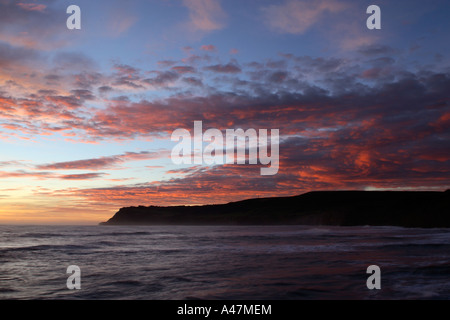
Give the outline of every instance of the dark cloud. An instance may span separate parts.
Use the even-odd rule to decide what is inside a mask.
[[[158,72],[158,73],[155,77],[143,80],[143,82],[144,82],[152,86],[160,87],[164,87],[169,85],[174,82],[180,78],[180,75],[178,71],[177,72],[173,71],[167,71],[165,72]]]
[[[235,73],[239,73],[242,71],[241,69],[237,64],[233,63],[229,63],[227,64],[221,64],[213,65],[205,67],[205,71],[206,70],[219,73],[231,73],[231,74]]]
[[[325,58],[319,57],[315,58],[308,56],[302,56],[300,57],[295,57],[294,60],[297,64],[297,68],[298,68],[307,72],[313,71],[318,73],[325,74],[336,71],[341,67],[345,66],[345,60],[338,58]]]
[[[55,90],[49,89],[43,89],[38,91],[38,95],[35,97],[42,96],[55,96],[59,93]]]
[[[286,60],[270,60],[266,63],[266,67],[271,68],[279,69],[284,68],[288,65],[287,64]]]
[[[105,175],[105,173],[90,173],[78,174],[58,175],[51,172],[27,171],[21,170],[12,172],[0,171],[0,178],[32,178],[41,180],[42,179],[51,179],[74,180],[89,180],[99,178]]]
[[[108,86],[102,86],[98,88],[98,91],[101,93],[105,93],[110,92],[114,90],[112,87]]]
[[[279,83],[284,82],[288,77],[288,73],[283,71],[279,71],[271,73],[269,77],[268,76],[268,81],[270,82]]]
[[[33,49],[24,48],[22,47],[18,47],[3,43],[0,42],[0,67],[7,68],[16,65],[28,65],[34,63],[42,57],[39,52]]]
[[[71,92],[74,96],[83,101],[94,100],[95,100],[95,97],[90,90],[78,89],[74,90],[71,91]]]
[[[73,77],[73,86],[77,88],[87,89],[89,90],[93,90],[93,88],[103,81],[105,77],[101,74],[99,72],[91,71],[82,71],[81,73],[77,73],[73,74],[70,78],[72,79]]]
[[[385,55],[389,55],[394,53],[395,51],[392,47],[384,45],[374,44],[370,45],[363,46],[358,49],[358,53],[366,56]]]
[[[90,180],[99,178],[105,175],[104,173],[87,173],[83,174],[77,174],[63,175],[59,176],[60,179],[67,180]]]
[[[63,79],[63,77],[59,75],[55,74],[49,74],[44,76],[44,79],[49,80],[49,82],[53,82],[54,83]]]
[[[115,64],[113,68],[117,72],[113,77],[113,85],[118,86],[123,86],[128,87],[134,89],[142,89],[145,87],[141,84],[142,78],[141,80],[140,70],[131,66],[123,64]]]

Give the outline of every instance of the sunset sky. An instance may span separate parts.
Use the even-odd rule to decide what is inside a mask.
[[[0,206],[0,223],[71,223],[92,224],[107,220],[121,207],[135,205],[165,205],[221,203],[248,198],[299,194],[313,190],[377,190],[444,190],[450,187],[450,2],[446,0],[355,1],[343,0],[206,0],[57,1],[0,0]],[[169,140],[173,131],[182,128],[192,131],[195,120],[201,120],[205,129],[280,129],[280,169],[276,176],[260,176],[259,165],[174,165],[169,155],[176,143]],[[382,30],[370,30],[366,28],[367,8],[371,3],[381,7]],[[67,30],[67,7],[73,3],[81,8],[81,30]]]

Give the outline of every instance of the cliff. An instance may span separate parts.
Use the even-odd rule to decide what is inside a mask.
[[[253,199],[218,205],[161,207],[155,206],[143,207],[145,206],[122,208],[109,220],[101,225],[302,225],[326,225],[349,226],[371,225],[376,226],[395,226],[428,228],[441,227],[450,228],[450,189],[445,192],[375,191],[329,191],[311,192],[297,196]]]

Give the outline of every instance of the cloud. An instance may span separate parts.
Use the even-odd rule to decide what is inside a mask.
[[[58,52],[53,58],[53,65],[57,67],[57,68],[61,68],[67,70],[75,70],[79,71],[86,70],[91,70],[96,67],[96,63],[89,57],[82,53],[78,52]]]
[[[37,51],[32,49],[20,47],[13,46],[4,43],[0,43],[0,67],[5,68],[11,68],[12,66],[19,67],[26,65],[30,65],[40,60],[41,54]]]
[[[116,64],[112,67],[116,72],[112,79],[113,85],[116,86],[129,88],[136,89],[143,89],[144,87],[142,83],[141,84],[142,79],[140,74],[140,70],[129,65],[123,64]]]
[[[63,175],[59,176],[59,179],[68,180],[87,180],[96,179],[101,177],[105,175],[104,173],[86,173],[84,174],[77,174]]]
[[[397,60],[380,54],[391,51],[383,48],[377,56],[361,53],[360,58],[354,61],[338,58],[328,58],[280,54],[281,59],[250,63],[240,66],[235,59],[226,64],[209,64],[204,59],[196,66],[170,64],[169,69],[146,71],[130,65],[117,63],[113,66],[113,75],[85,71],[79,73],[65,85],[66,76],[56,69],[41,75],[48,84],[42,89],[22,94],[0,94],[0,120],[7,124],[9,129],[5,134],[27,137],[58,132],[68,138],[75,137],[83,141],[99,141],[105,139],[129,139],[135,137],[165,136],[178,127],[189,128],[194,120],[205,119],[212,126],[259,126],[268,127],[274,125],[285,128],[290,133],[299,129],[303,123],[316,126],[317,111],[322,122],[322,114],[338,115],[340,110],[348,111],[349,96],[354,100],[350,103],[375,108],[366,102],[372,99],[380,106],[394,103],[392,95],[385,92],[389,86],[415,84],[411,89],[415,94],[422,93],[421,100],[411,102],[413,106],[421,103],[416,109],[423,109],[423,105],[443,104],[447,73],[412,73],[398,64]],[[152,100],[137,100],[131,92],[110,98],[104,94],[129,88],[140,90],[158,88],[164,97]],[[15,55],[6,44],[3,56],[5,61],[34,57],[33,50],[28,49]],[[58,55],[58,65],[73,62],[90,65],[89,57],[74,55]],[[429,121],[435,124],[433,128],[442,127],[437,116]],[[406,98],[411,94],[405,92],[405,97],[399,98],[398,103],[407,104]],[[433,87],[434,96],[420,89]],[[207,85],[210,76],[214,77],[214,88]],[[102,104],[105,108],[91,108],[90,103]],[[75,85],[71,91],[61,90],[68,85]],[[15,78],[15,87],[24,84]],[[34,82],[39,83],[41,78],[35,77]],[[376,93],[385,98],[382,102]],[[441,110],[433,110],[430,114],[437,113]],[[102,100],[93,92],[99,92]],[[143,74],[152,76],[143,78]],[[295,125],[289,123],[295,119]],[[332,125],[325,123],[325,127]]]
[[[283,71],[277,71],[277,72],[270,73],[272,74],[268,77],[268,79],[270,82],[279,83],[284,82],[288,77],[288,73]]]
[[[106,21],[104,22],[105,30],[108,36],[115,37],[119,37],[127,33],[139,20],[139,14],[135,3],[131,2],[126,6],[122,5],[121,1],[114,0],[110,0],[109,5],[104,8],[104,17],[101,17]]]
[[[180,74],[192,73],[196,73],[196,69],[194,67],[190,66],[175,66],[170,69]]]
[[[112,87],[108,86],[102,86],[98,88],[99,92],[102,93],[106,93],[110,92],[114,90]]]
[[[123,154],[105,157],[89,159],[55,163],[49,164],[40,165],[36,166],[37,169],[44,170],[91,170],[108,169],[115,168],[116,165],[130,161],[139,161],[146,160],[155,159],[166,156],[168,154],[162,151],[160,152],[150,152],[144,151],[139,153],[131,152],[127,152]]]
[[[115,36],[119,36],[128,31],[137,21],[137,17],[133,16],[123,17],[120,14],[119,16],[115,18],[110,22],[109,27],[111,33]]]
[[[199,48],[204,51],[216,52],[217,50],[217,48],[213,45],[203,45]]]
[[[198,87],[202,87],[203,85],[203,84],[202,80],[194,77],[185,77],[187,78],[183,78],[182,81],[192,86]]]
[[[191,54],[187,57],[182,59],[182,62],[188,64],[193,65],[198,63],[209,62],[211,61],[211,56],[207,55],[204,55],[200,56],[195,54]]]
[[[9,161],[0,161],[0,167],[18,167],[27,166],[23,161],[11,160]]]
[[[335,13],[340,12],[346,8],[345,4],[336,0],[316,0],[312,1],[308,0],[288,0],[281,4],[272,5],[262,8],[263,18],[268,27],[277,32],[292,34],[302,34],[326,17],[325,13]]]
[[[43,4],[27,3],[17,3],[17,5],[23,9],[30,11],[36,11],[43,12],[46,8],[47,6]]]
[[[60,27],[65,25],[66,16],[57,9],[41,4],[27,3],[12,1],[0,1],[0,30],[3,30],[0,34],[0,40],[15,46],[20,46],[48,51],[65,46],[68,42],[65,38],[65,29]]]
[[[119,161],[114,157],[102,157],[104,158],[90,159],[73,161],[42,165],[37,166],[38,169],[57,170],[94,170],[101,169],[110,168]]]
[[[189,29],[194,32],[210,32],[214,31],[219,30],[225,27],[225,23],[227,19],[227,15],[221,6],[220,2],[217,0],[183,0],[183,5],[187,7],[189,11],[189,17],[190,19],[188,25]]]
[[[155,77],[146,79],[142,81],[154,87],[165,87],[169,86],[174,83],[174,82],[180,78],[180,70],[176,70],[174,71],[156,72],[157,74]],[[182,69],[186,71],[188,69]]]
[[[229,63],[227,64],[220,64],[208,66],[204,68],[206,70],[219,73],[239,73],[242,71],[240,67],[237,64],[233,63]]]
[[[92,62],[87,56],[65,53],[54,55],[51,69],[30,68],[28,79],[35,84],[43,83],[42,87],[27,87],[27,83],[6,68],[41,59],[34,49],[19,48],[4,43],[0,48],[0,60],[9,76],[0,89],[0,116],[2,136],[32,138],[57,133],[66,138],[93,142],[142,138],[168,138],[176,128],[192,129],[194,120],[204,120],[204,128],[253,128],[280,129],[282,136],[280,173],[269,179],[258,178],[259,170],[243,166],[226,166],[167,172],[170,181],[142,186],[130,185],[121,189],[86,190],[86,197],[123,199],[128,192],[136,192],[136,196],[147,194],[168,203],[207,201],[215,189],[219,199],[238,199],[256,195],[291,194],[314,189],[355,188],[395,186],[424,187],[442,187],[449,184],[447,180],[449,163],[448,151],[449,117],[448,89],[450,81],[448,72],[402,65],[393,48],[373,45],[362,47],[354,53],[355,59],[315,57],[281,53],[277,58],[240,64],[234,59],[224,64],[218,57],[189,55],[185,61],[165,60],[157,66],[158,70],[146,70],[129,64],[115,63],[109,74],[88,69]],[[21,176],[76,180],[101,178],[87,173],[77,175],[48,172],[58,170],[93,170],[120,169],[125,162],[168,157],[157,153],[136,152],[88,159],[38,165],[35,172],[3,172],[2,176]],[[142,92],[158,88],[158,94],[152,96]],[[78,67],[87,66],[86,70],[74,70]]]
[[[171,60],[160,60],[162,61],[158,61],[158,65],[162,67],[171,67],[175,65],[176,63],[177,65],[177,61]]]
[[[396,53],[395,52],[394,48],[390,47],[391,46],[376,44],[371,44],[373,45],[369,45],[361,47],[358,50],[359,53],[366,56],[367,56],[390,55],[394,53]]]
[[[450,185],[448,180],[450,156],[442,147],[442,142],[438,137],[431,135],[418,145],[416,139],[408,139],[408,132],[397,133],[393,128],[381,128],[377,120],[368,120],[334,131],[306,130],[282,141],[280,148],[280,170],[277,175],[269,177],[259,176],[259,166],[222,165],[209,168],[197,166],[167,171],[173,178],[167,181],[136,185],[127,185],[118,187],[76,190],[68,190],[69,193],[83,197],[90,201],[115,203],[119,206],[147,204],[161,205],[210,204],[213,197],[215,203],[222,203],[254,197],[294,195],[313,190],[357,189],[362,190],[368,187],[393,189],[398,188],[428,189],[439,187],[442,191]],[[445,148],[450,146],[447,141]]]
[[[29,171],[20,170],[18,171],[9,172],[5,171],[0,171],[0,179],[15,178],[29,178],[42,180],[43,179],[50,179],[73,180],[90,180],[100,178],[106,174],[100,172],[94,173],[74,174],[62,175],[56,174],[51,172],[47,172]]]
[[[54,178],[55,176],[50,172],[32,172],[21,170],[12,172],[4,171],[0,171],[0,178],[34,178],[45,179]]]

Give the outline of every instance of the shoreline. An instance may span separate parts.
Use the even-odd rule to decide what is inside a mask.
[[[216,205],[160,207],[156,206],[123,207],[108,221],[99,224],[103,226],[116,225],[197,225],[201,226],[216,225],[322,225],[337,226],[393,226],[419,228],[450,228],[450,190],[442,192],[430,191],[316,191],[290,197],[258,198]]]

